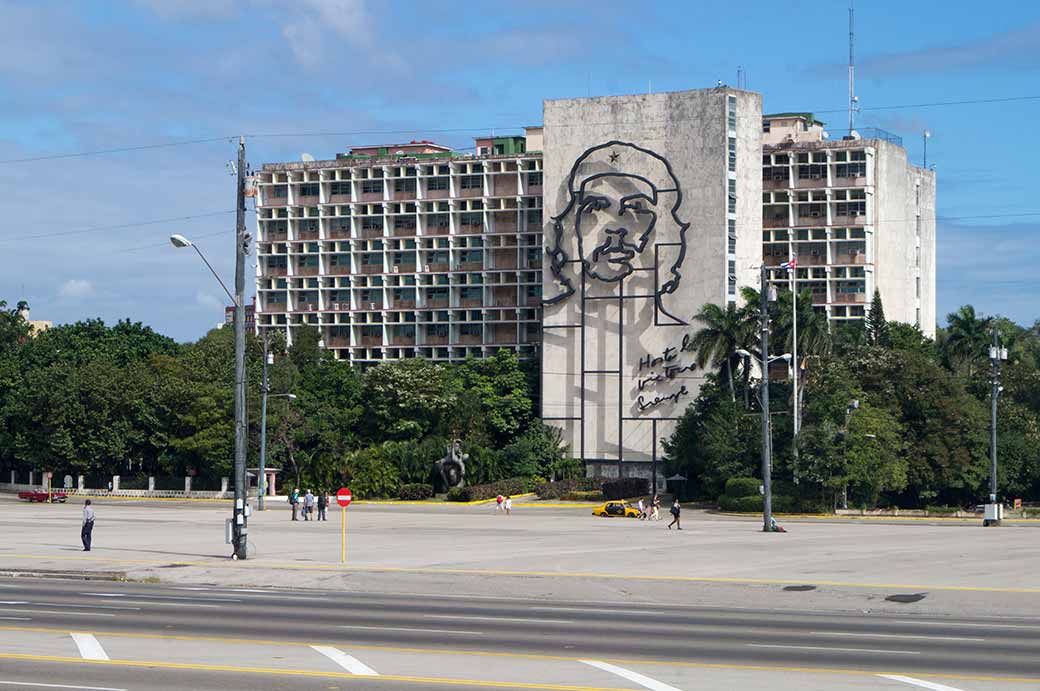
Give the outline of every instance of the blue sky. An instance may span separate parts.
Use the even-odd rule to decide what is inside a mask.
[[[658,2],[579,2],[530,0],[510,3],[335,0],[141,0],[134,2],[0,2],[0,186],[5,214],[0,222],[0,300],[29,299],[35,318],[66,322],[90,317],[139,319],[180,340],[196,339],[223,318],[223,294],[196,258],[165,243],[174,231],[195,238],[229,282],[233,276],[233,182],[224,164],[235,155],[232,140],[85,157],[10,162],[31,157],[246,134],[248,141],[250,163],[296,159],[304,150],[322,159],[355,145],[423,137],[466,148],[475,136],[540,123],[542,98],[671,90],[735,83],[738,64],[747,72],[748,88],[762,92],[766,111],[811,110],[840,127],[846,95],[847,2],[830,0]],[[864,110],[858,124],[885,128],[903,136],[912,161],[921,162],[921,131],[930,128],[929,159],[938,169],[939,222],[938,312],[941,316],[965,303],[1030,324],[1040,316],[1037,303],[1040,209],[1036,127],[1040,101],[873,110],[883,106],[1040,95],[1040,5],[1024,2],[1002,3],[999,12],[973,1],[861,1],[857,13],[858,90]],[[141,223],[206,214],[197,219]]]

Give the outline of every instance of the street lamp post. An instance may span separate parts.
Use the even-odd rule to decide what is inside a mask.
[[[295,394],[288,393],[278,394],[270,394],[270,389],[267,371],[268,365],[273,363],[273,355],[268,352],[268,335],[265,330],[263,342],[263,358],[261,420],[258,490],[258,510],[265,511],[266,477],[265,469],[266,455],[266,430],[267,402],[269,397],[274,398],[283,397],[291,401],[297,398]]]
[[[997,463],[997,407],[999,395],[1003,388],[1000,384],[1000,367],[1002,362],[1007,360],[1008,352],[1006,347],[999,346],[999,332],[995,328],[992,333],[993,342],[989,350],[989,356],[991,363],[991,450],[991,470],[989,504],[985,508],[984,526],[993,526],[1000,525],[1003,513],[1002,508],[997,501],[998,486]]]
[[[859,409],[860,403],[858,399],[854,399],[847,404],[842,440],[843,442],[843,460],[847,467],[848,432],[850,419],[854,411]],[[843,483],[842,500],[842,509],[848,509],[847,494],[847,480]]]
[[[236,254],[235,279],[235,291],[233,295],[196,245],[182,235],[172,235],[169,240],[176,248],[193,247],[233,302],[234,310],[235,390],[234,414],[235,422],[234,457],[234,502],[232,523],[233,559],[245,559],[247,555],[246,488],[246,418],[245,333],[244,297],[245,289],[245,256],[248,250],[248,238],[245,225],[246,167],[244,137],[239,137],[238,147],[236,200],[237,204],[235,244]]]

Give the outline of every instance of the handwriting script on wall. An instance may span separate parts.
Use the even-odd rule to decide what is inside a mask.
[[[686,334],[679,346],[669,346],[657,357],[647,354],[640,358],[638,371],[637,388],[641,393],[649,385],[672,381],[679,375],[696,369],[696,363],[684,364],[678,361],[680,353],[695,351],[690,335]],[[684,383],[670,393],[665,393],[649,398],[640,393],[635,402],[641,412],[667,402],[677,402],[681,398],[690,394]]]

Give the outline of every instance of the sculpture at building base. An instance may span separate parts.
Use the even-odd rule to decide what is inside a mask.
[[[464,486],[465,472],[465,461],[469,458],[468,454],[462,453],[461,440],[455,439],[447,449],[445,456],[435,462],[435,468],[445,490]]]

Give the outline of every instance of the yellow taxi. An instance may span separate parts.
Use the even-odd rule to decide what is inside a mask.
[[[593,509],[593,516],[614,517],[639,518],[639,513],[638,509],[627,503],[622,501],[609,501]]]

